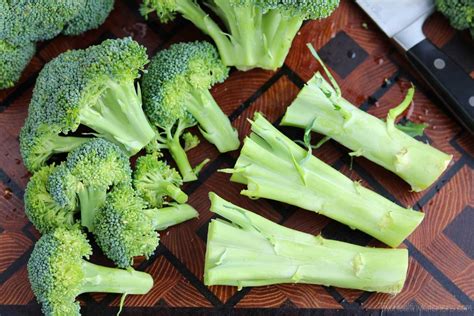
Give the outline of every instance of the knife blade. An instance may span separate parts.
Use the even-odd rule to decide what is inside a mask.
[[[422,28],[425,21],[434,11],[434,0],[386,0],[382,1],[372,0],[356,0],[356,2],[369,16],[389,38],[393,39],[405,53],[406,57],[447,108],[470,133],[474,135],[474,80],[454,61],[429,41],[424,34]]]

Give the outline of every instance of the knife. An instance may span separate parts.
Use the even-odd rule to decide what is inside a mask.
[[[406,57],[448,109],[454,116],[470,133],[474,135],[474,81],[458,64],[429,41],[425,36],[422,29],[424,22],[434,11],[434,0],[356,0],[357,4],[367,13],[389,38],[393,39],[405,53]]]

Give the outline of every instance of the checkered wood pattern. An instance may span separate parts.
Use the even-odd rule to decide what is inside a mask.
[[[246,72],[232,71],[229,80],[212,88],[212,93],[243,138],[250,131],[247,119],[257,111],[263,112],[269,120],[277,123],[302,86],[320,67],[307,51],[305,44],[309,42],[315,46],[331,68],[347,99],[374,115],[384,118],[389,108],[402,101],[409,80],[417,85],[414,103],[405,118],[417,122],[426,122],[430,125],[421,139],[454,156],[453,162],[435,185],[420,193],[410,193],[408,185],[394,175],[363,158],[355,158],[351,169],[347,150],[331,140],[314,153],[319,158],[395,202],[427,213],[424,222],[402,245],[410,251],[410,262],[407,281],[403,292],[396,296],[312,285],[281,285],[243,289],[221,286],[206,287],[202,281],[207,226],[211,218],[207,193],[212,190],[227,199],[288,227],[314,234],[364,245],[383,246],[368,236],[314,213],[266,200],[253,201],[239,195],[242,186],[229,182],[229,175],[218,173],[218,169],[232,166],[239,153],[219,154],[214,147],[204,141],[190,153],[192,164],[209,157],[211,161],[202,172],[198,181],[186,184],[184,189],[190,197],[190,202],[200,213],[199,218],[163,232],[159,248],[149,260],[137,260],[136,268],[153,274],[155,286],[148,295],[127,298],[122,315],[140,315],[206,313],[273,314],[290,315],[343,310],[351,314],[394,312],[444,311],[472,315],[474,291],[474,180],[474,140],[446,112],[388,40],[352,1],[343,1],[332,17],[323,21],[306,23],[298,34],[284,66],[275,72],[256,70]],[[38,44],[38,51],[16,87],[0,92],[0,315],[39,315],[40,311],[27,280],[26,263],[39,234],[28,221],[23,211],[23,191],[30,176],[20,160],[18,134],[25,118],[36,76],[43,65],[66,49],[84,48],[108,38],[131,36],[147,47],[151,55],[173,43],[205,38],[192,24],[180,18],[168,25],[161,25],[154,16],[147,21],[139,15],[137,1],[117,0],[115,9],[102,27],[77,37],[61,37]],[[425,24],[425,31],[434,43],[447,51],[473,76],[474,72],[474,46],[468,34],[454,32],[440,15],[436,14]],[[118,311],[118,295],[93,294],[80,296],[83,315],[110,315]],[[302,137],[301,130],[282,128],[284,132],[294,138]],[[92,260],[102,264],[111,264],[96,250]]]

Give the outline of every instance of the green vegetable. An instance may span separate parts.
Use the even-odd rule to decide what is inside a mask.
[[[282,66],[290,48],[293,40],[304,21],[310,19],[319,19],[328,17],[339,4],[339,0],[319,0],[313,1],[277,0],[206,0],[202,1],[202,6],[193,0],[143,0],[141,11],[145,17],[152,12],[156,12],[163,23],[174,19],[177,13],[182,15],[214,40],[224,64],[228,66],[235,66],[241,70],[247,70],[253,68],[275,69]],[[216,21],[202,8],[209,8],[221,21]],[[222,29],[219,24],[223,25]]]
[[[284,227],[268,220],[263,217],[228,202],[210,192],[211,210],[225,219],[212,220],[209,225],[207,246],[205,258],[204,281],[206,285],[226,285],[242,287],[249,286],[262,286],[283,283],[306,283],[396,294],[402,290],[406,277],[408,265],[408,251],[404,249],[387,249],[363,247],[315,236]]]
[[[206,42],[176,43],[167,49],[159,52],[152,60],[147,71],[144,75],[142,81],[144,109],[151,122],[159,129],[155,142],[158,149],[168,149],[176,163],[184,181],[191,181],[196,179],[196,172],[191,167],[185,152],[180,142],[181,136],[186,128],[198,124],[202,135],[210,142],[215,145],[220,152],[235,150],[239,147],[239,141],[237,133],[208,90],[216,83],[224,81],[228,75],[228,68],[222,64],[214,47]]]
[[[79,12],[73,19],[69,20],[62,33],[68,35],[78,35],[85,32],[89,30],[98,28],[105,21],[109,14],[113,9],[115,0],[81,0],[85,3],[82,8]]]
[[[172,225],[175,225],[198,216],[198,214],[195,209],[188,205],[175,205],[161,209],[147,209],[146,204],[136,193],[131,187],[127,186],[114,187],[114,190],[108,194],[104,207],[98,213],[95,220],[93,233],[98,244],[106,256],[112,260],[120,267],[124,268],[130,266],[133,262],[133,257],[138,256],[143,256],[147,257],[151,256],[158,245],[159,241],[159,236],[156,230],[162,230]]]
[[[456,29],[460,30],[469,29],[472,37],[474,38],[474,0],[435,0],[436,9],[448,18],[451,25]]]
[[[82,293],[95,292],[135,294],[145,294],[153,287],[153,279],[149,274],[131,269],[124,270],[97,265],[86,261],[93,252],[84,234],[78,229],[65,229],[61,228],[42,236],[35,246],[28,263],[28,274],[32,289],[38,301],[42,306],[42,310],[45,315],[80,315],[80,307],[75,298]]]
[[[20,79],[21,74],[23,70],[30,61],[36,51],[35,44],[31,42],[27,42],[23,44],[17,45],[10,44],[9,42],[0,39],[0,89],[3,89],[11,87]]]
[[[405,124],[400,124],[400,123],[395,125],[398,129],[402,131],[408,135],[412,137],[421,136],[423,136],[425,128],[429,125],[422,123],[416,123],[409,121]]]
[[[31,101],[28,116],[20,135],[20,146],[23,159],[28,169],[33,172],[46,163],[46,159],[57,152],[66,151],[76,147],[83,139],[70,138],[69,134],[77,130],[81,123],[94,131],[93,135],[105,138],[121,146],[131,155],[135,154],[151,141],[155,134],[142,109],[140,89],[136,90],[134,81],[148,60],[145,48],[130,38],[123,39],[106,40],[102,44],[85,49],[65,52],[46,64],[38,76]]]
[[[393,247],[398,246],[420,223],[424,217],[423,213],[401,207],[372,191],[361,186],[359,182],[353,181],[312,155],[291,140],[279,131],[258,112],[252,123],[252,133],[245,141],[239,157],[233,169],[223,171],[232,173],[231,181],[247,184],[247,189],[240,193],[253,198],[267,198],[293,205],[322,214],[349,226],[362,231]]]
[[[414,92],[414,88],[409,89],[407,96],[401,104],[389,111],[386,122],[379,119],[359,109],[343,98],[337,84],[328,71],[326,72],[333,86],[324,79],[318,71],[308,82],[287,110],[280,125],[294,126],[312,130],[330,137],[353,151],[352,156],[363,156],[372,161],[395,173],[411,185],[412,190],[416,192],[422,191],[434,183],[447,167],[453,157],[409,136],[395,127],[394,123],[396,118],[406,110],[411,103]]]
[[[139,157],[136,162],[135,169],[133,173],[133,183],[135,188],[141,197],[153,207],[161,208],[162,207],[166,197],[169,197],[177,202],[181,204],[187,201],[188,197],[180,188],[183,182],[181,177],[177,171],[173,168],[169,167],[167,163],[163,160],[159,160],[160,156],[158,153],[154,153]]]

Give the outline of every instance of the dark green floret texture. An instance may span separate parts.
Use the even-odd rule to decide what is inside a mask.
[[[148,59],[145,48],[130,38],[106,40],[102,44],[85,49],[65,52],[46,64],[38,76],[30,104],[28,116],[20,135],[20,148],[25,164],[30,171],[34,171],[44,165],[52,155],[63,152],[68,152],[85,142],[84,138],[70,136],[83,124],[94,131],[93,136],[102,137],[117,144],[131,155],[136,153],[150,142],[155,135],[142,109],[140,90],[136,88],[135,82]],[[87,137],[92,137],[88,132]]]
[[[35,44],[31,42],[27,42],[23,44],[16,45],[0,39],[0,89],[8,88],[11,87],[19,80],[23,70],[30,61],[36,51]]]
[[[113,9],[115,0],[82,0],[84,4],[83,8],[79,12],[73,19],[69,21],[62,32],[63,34],[68,35],[78,35],[88,30],[95,29],[99,27],[105,21],[109,14]]]
[[[474,0],[435,0],[436,6],[438,11],[448,18],[450,23],[455,29],[462,30],[468,29],[470,32],[472,37],[474,38]]]
[[[146,17],[154,11],[163,23],[171,21],[179,14],[190,21],[202,31],[214,40],[224,64],[228,66],[234,66],[241,70],[246,70],[254,68],[274,69],[281,67],[289,51],[292,42],[302,24],[306,20],[327,18],[339,5],[339,0],[206,0],[197,2],[192,0],[144,0],[141,7],[141,13]],[[212,16],[216,16],[219,20],[214,20]]]

